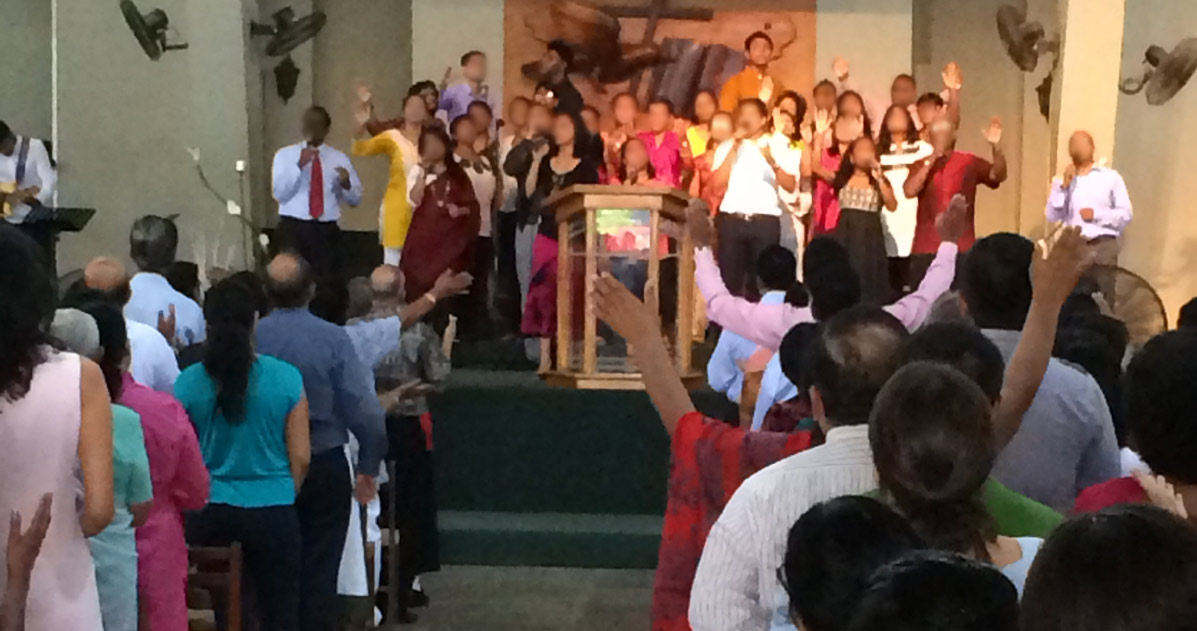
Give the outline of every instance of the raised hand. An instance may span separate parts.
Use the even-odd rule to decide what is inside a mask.
[[[988,126],[981,131],[987,142],[988,142],[992,145],[996,145],[1000,143],[1002,135],[1002,124],[1000,119],[997,115],[990,119]]]
[[[1172,484],[1168,482],[1163,476],[1154,475],[1141,469],[1132,470],[1132,475],[1143,489],[1149,502],[1153,505],[1173,513],[1183,519],[1188,519],[1188,514],[1182,497],[1176,491]]]
[[[604,274],[594,280],[593,301],[596,316],[608,324],[614,331],[625,339],[633,343],[643,335],[659,335],[659,324],[644,303],[638,299],[621,283],[610,275]]]
[[[466,272],[455,273],[451,270],[445,270],[436,280],[432,289],[431,293],[438,299],[449,297],[463,293],[468,290],[473,281],[472,275]]]
[[[713,228],[708,205],[702,199],[692,199],[687,209],[687,225],[695,248],[709,247],[713,241]]]
[[[815,132],[818,134],[824,134],[829,128],[830,130],[833,120],[833,115],[831,111],[819,109],[815,112],[814,116]]]
[[[961,90],[963,79],[960,68],[956,62],[952,61],[946,65],[941,74],[944,87],[950,90]]]
[[[833,60],[832,65],[832,69],[834,74],[837,78],[841,82],[847,79],[850,73],[850,65],[847,60],[840,56],[836,56]]]
[[[1063,227],[1036,243],[1036,255],[1032,268],[1034,291],[1036,297],[1048,300],[1055,305],[1062,305],[1075,288],[1080,279],[1093,263],[1095,254],[1082,235],[1080,227]]]
[[[6,565],[8,582],[28,588],[34,566],[51,521],[52,495],[47,493],[41,497],[37,508],[27,530],[21,533],[22,518],[19,512],[13,511],[10,516],[10,528],[8,536],[6,552]]]
[[[965,197],[959,193],[952,197],[948,209],[937,218],[936,225],[942,241],[953,243],[958,242],[964,232],[969,220],[968,215],[968,203]]]
[[[364,84],[360,84],[357,88],[356,92],[358,99],[361,104],[370,104],[372,101],[372,92],[370,87]]]
[[[368,102],[362,102],[355,107],[354,114],[354,120],[359,128],[364,128],[370,120],[372,116],[372,105]]]
[[[173,342],[176,336],[176,310],[174,304],[168,305],[168,313],[158,312],[157,328],[160,333],[166,338],[168,342]]]

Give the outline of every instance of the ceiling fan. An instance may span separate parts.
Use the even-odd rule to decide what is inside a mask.
[[[132,0],[121,0],[119,7],[127,24],[145,53],[152,60],[157,61],[165,51],[188,49],[189,45],[185,42],[170,43],[167,37],[168,31],[172,31],[167,14],[161,9],[154,9],[143,15]]]
[[[277,93],[285,102],[295,95],[300,70],[291,58],[290,53],[300,45],[314,38],[326,24],[327,18],[325,13],[317,11],[298,19],[291,7],[284,7],[272,15],[273,24],[250,23],[250,35],[258,37],[271,37],[263,50],[268,57],[286,57],[274,69]]]
[[[1040,112],[1047,119],[1050,114],[1051,94],[1055,71],[1059,62],[1059,37],[1048,38],[1045,29],[1039,22],[1027,20],[1027,15],[1024,9],[1010,5],[1004,5],[996,12],[996,22],[999,36],[1010,59],[1024,72],[1030,73],[1036,70],[1041,57],[1046,54],[1055,55],[1051,70],[1036,89]]]
[[[1124,78],[1120,83],[1119,88],[1124,94],[1133,95],[1145,90],[1147,103],[1154,106],[1163,105],[1173,98],[1186,84],[1197,70],[1197,36],[1183,39],[1170,53],[1165,49],[1157,45],[1150,45],[1146,52],[1140,76]]]

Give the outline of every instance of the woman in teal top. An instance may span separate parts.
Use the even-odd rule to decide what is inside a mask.
[[[138,631],[137,556],[135,531],[148,517],[152,499],[152,485],[140,416],[130,409],[119,405],[112,405],[113,419],[114,498],[115,516],[109,526],[90,540],[104,631]],[[102,370],[112,401],[118,400],[121,393],[123,372],[127,367],[129,356],[125,322],[120,310],[113,306],[94,302],[80,306],[80,310],[90,315],[96,324],[101,349],[93,358]]]
[[[187,541],[194,545],[223,546],[240,541],[244,550],[248,580],[245,586],[256,590],[254,602],[258,603],[258,626],[264,631],[298,629],[301,543],[298,518],[293,507],[310,460],[308,408],[300,372],[290,364],[254,353],[253,331],[256,321],[253,298],[243,286],[225,281],[212,289],[206,297],[204,313],[207,324],[207,340],[202,363],[189,367],[176,381],[175,394],[194,423],[203,457],[211,476],[210,505],[187,520]],[[226,609],[217,602],[218,614]]]

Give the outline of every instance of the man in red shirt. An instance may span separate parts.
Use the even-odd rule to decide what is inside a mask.
[[[1000,119],[994,116],[983,133],[992,150],[992,162],[967,152],[955,151],[957,134],[955,125],[946,117],[940,117],[931,125],[931,142],[935,151],[930,157],[912,166],[903,190],[907,197],[919,197],[916,230],[912,249],[910,286],[917,286],[934,258],[941,239],[935,226],[937,217],[946,211],[953,196],[962,195],[967,200],[968,216],[965,231],[958,243],[961,253],[968,251],[976,240],[974,219],[976,190],[979,183],[995,190],[1007,177],[1006,158],[1000,146],[1002,130]]]

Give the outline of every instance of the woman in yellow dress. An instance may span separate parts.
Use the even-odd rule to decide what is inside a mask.
[[[384,263],[399,266],[402,251],[412,219],[412,207],[407,194],[407,172],[419,164],[418,141],[428,115],[422,99],[418,94],[405,97],[402,118],[392,121],[377,121],[373,116],[372,106],[365,100],[357,115],[359,139],[354,142],[351,153],[356,156],[386,155],[390,161],[389,180],[380,210],[380,239],[384,252]]]

